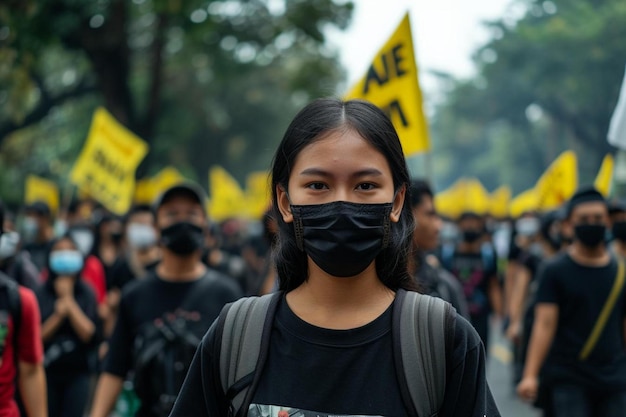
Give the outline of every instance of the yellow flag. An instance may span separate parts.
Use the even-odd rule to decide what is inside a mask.
[[[466,185],[465,186],[466,179],[460,179],[447,189],[435,195],[434,203],[436,209],[439,214],[450,219],[457,219],[464,209],[463,204]]]
[[[610,193],[612,183],[614,168],[614,159],[611,154],[607,154],[604,158],[601,165],[600,169],[595,179],[594,186],[604,197],[608,197]]]
[[[164,168],[152,178],[153,190],[154,194],[153,198],[155,198],[172,186],[185,182],[185,178],[175,167],[169,166]]]
[[[379,50],[368,69],[366,74],[346,95],[345,99],[365,99],[380,107],[391,119],[398,133],[404,152],[407,156],[430,150],[430,143],[427,124],[422,107],[422,96],[418,78],[418,69],[415,58],[408,12],[398,27],[386,44]]]
[[[509,204],[511,200],[511,196],[512,192],[509,186],[504,185],[501,186],[491,193],[489,201],[489,213],[495,218],[501,219],[506,218],[509,214]]]
[[[551,164],[538,181],[535,187],[538,197],[538,208],[543,211],[555,209],[559,207],[573,196],[578,186],[577,163],[576,154],[572,151],[565,151]]]
[[[486,214],[489,208],[489,194],[478,179],[473,178],[468,180],[464,183],[462,206],[462,212],[470,212],[481,215]]]
[[[213,220],[220,221],[233,217],[237,217],[245,213],[246,201],[245,195],[238,182],[225,170],[219,166],[213,166],[209,172],[209,183],[211,195],[209,207],[209,211],[210,215]]]
[[[539,196],[538,192],[536,188],[532,188],[521,193],[514,198],[511,202],[509,207],[510,213],[511,218],[517,218],[526,212],[533,211],[537,211],[539,208]]]
[[[154,186],[153,182],[151,178],[144,178],[137,181],[134,194],[134,202],[140,204],[151,204],[154,200],[156,194],[154,190]]]
[[[33,175],[28,175],[25,184],[25,204],[31,204],[39,201],[47,204],[53,214],[58,213],[59,205],[59,191],[57,185],[52,181]]]
[[[148,151],[148,145],[137,136],[123,126],[103,108],[98,108],[94,114],[88,137],[79,157],[76,162],[71,173],[70,179],[80,190],[88,193],[95,199],[101,203],[114,214],[122,215],[126,213],[130,207],[135,189],[135,170]]]
[[[248,218],[255,219],[260,219],[267,209],[269,208],[271,200],[270,185],[269,177],[267,172],[254,172],[248,175],[246,183],[246,214]]]

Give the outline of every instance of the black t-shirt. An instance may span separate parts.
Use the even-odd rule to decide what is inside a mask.
[[[589,337],[614,284],[617,273],[617,263],[614,259],[605,267],[589,267],[577,263],[566,253],[545,264],[539,275],[539,288],[537,294],[537,303],[549,303],[558,305],[559,313],[557,329],[544,369],[546,376],[552,380],[579,384],[602,390],[626,389],[626,353],[624,343],[624,322],[626,303],[626,286],[622,291],[601,335],[589,357],[584,361],[577,359],[585,343]]]
[[[101,339],[101,329],[100,322],[97,312],[97,303],[95,294],[88,284],[78,280],[75,284],[74,297],[76,302],[82,311],[96,327],[96,331],[89,342],[81,341],[67,317],[51,338],[44,343],[46,374],[62,375],[84,374],[95,370],[96,352],[97,345]],[[36,293],[41,313],[42,324],[54,313],[57,297],[52,282],[47,282],[36,291]]]
[[[110,268],[107,277],[107,291],[114,289],[123,289],[128,284],[139,278],[131,268],[128,259],[125,257],[119,257]],[[145,266],[146,271],[150,272],[154,271],[159,262],[157,261]]]
[[[118,317],[114,331],[109,342],[109,351],[103,365],[103,371],[124,378],[133,366],[133,349],[136,338],[144,326],[160,321],[174,321],[180,319],[185,320],[187,328],[200,340],[225,304],[234,301],[242,296],[241,292],[231,280],[221,275],[210,285],[204,285],[199,281],[209,279],[206,275],[195,281],[181,282],[164,281],[153,272],[140,281],[135,281],[124,288],[120,304]],[[147,408],[154,403],[154,398],[140,398],[143,405],[136,415],[141,416],[151,415]]]
[[[296,316],[283,298],[278,307],[271,335],[269,355],[247,416],[275,416],[290,415],[315,416],[341,416],[372,415],[395,417],[408,415],[401,397],[393,359],[391,328],[393,306],[367,325],[352,330],[329,330],[310,325]],[[478,336],[469,323],[461,317],[457,317],[454,344],[447,370],[447,383],[441,417],[467,417],[500,416],[485,378],[484,350]],[[216,386],[217,362],[213,348],[215,335],[213,326],[207,334],[198,350],[171,416],[175,417],[227,415],[227,405],[220,386]]]
[[[491,245],[485,244],[478,253],[465,253],[455,250],[449,255],[446,254],[446,250],[442,248],[441,259],[442,265],[456,277],[461,283],[471,317],[475,317],[482,316],[489,313],[490,309],[490,301],[488,297],[489,281],[497,277],[497,261],[495,251]]]
[[[50,242],[36,243],[38,242],[32,242],[24,245],[23,248],[26,252],[28,252],[32,261],[39,270],[43,270],[47,268],[47,259],[49,250]]]

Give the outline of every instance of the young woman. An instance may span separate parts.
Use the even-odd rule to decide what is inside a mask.
[[[393,356],[392,315],[397,292],[414,289],[414,281],[408,272],[407,263],[414,226],[407,190],[409,175],[397,135],[388,118],[378,108],[367,102],[319,99],[306,106],[292,121],[275,155],[272,172],[273,207],[279,226],[276,261],[282,295],[276,310],[270,336],[268,356],[262,369],[247,415],[285,415],[323,416],[338,415],[412,416],[401,392],[406,389],[399,381]],[[485,378],[484,350],[477,333],[459,316],[454,323],[454,340],[446,366],[445,395],[439,416],[499,416]],[[220,383],[220,364],[214,346],[217,335],[213,325],[198,350],[171,416],[227,416],[230,407]]]
[[[94,370],[95,349],[99,340],[98,322],[96,297],[91,287],[80,278],[84,263],[84,257],[73,240],[67,235],[52,242],[47,262],[49,274],[46,283],[38,290],[37,297],[40,305],[42,322],[42,336],[45,352],[44,364],[46,369],[48,396],[48,416],[80,417],[84,415],[85,409],[89,394],[89,379]]]

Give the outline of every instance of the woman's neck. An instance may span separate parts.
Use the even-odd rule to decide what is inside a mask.
[[[362,326],[372,321],[382,314],[394,300],[395,294],[381,282],[376,273],[375,263],[371,265],[356,277],[334,277],[329,275],[310,262],[308,279],[297,288],[287,294],[287,302],[294,313],[303,320],[319,327],[334,329],[349,329]]]

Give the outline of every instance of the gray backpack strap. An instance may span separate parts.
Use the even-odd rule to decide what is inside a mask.
[[[398,305],[393,309],[399,313],[394,314],[394,327],[400,331],[395,331],[394,340],[396,348],[396,366],[400,371],[400,383],[407,405],[412,405],[412,411],[419,417],[429,417],[437,415],[443,403],[446,384],[446,365],[449,349],[453,343],[454,331],[454,311],[450,304],[441,299],[413,292],[399,290],[396,297]]]
[[[220,354],[220,378],[222,387],[227,398],[231,403],[231,415],[244,415],[248,410],[242,410],[250,401],[260,374],[257,370],[262,369],[269,346],[269,335],[271,330],[275,308],[282,293],[275,293],[259,297],[242,298],[229,305],[225,312],[221,337]]]

